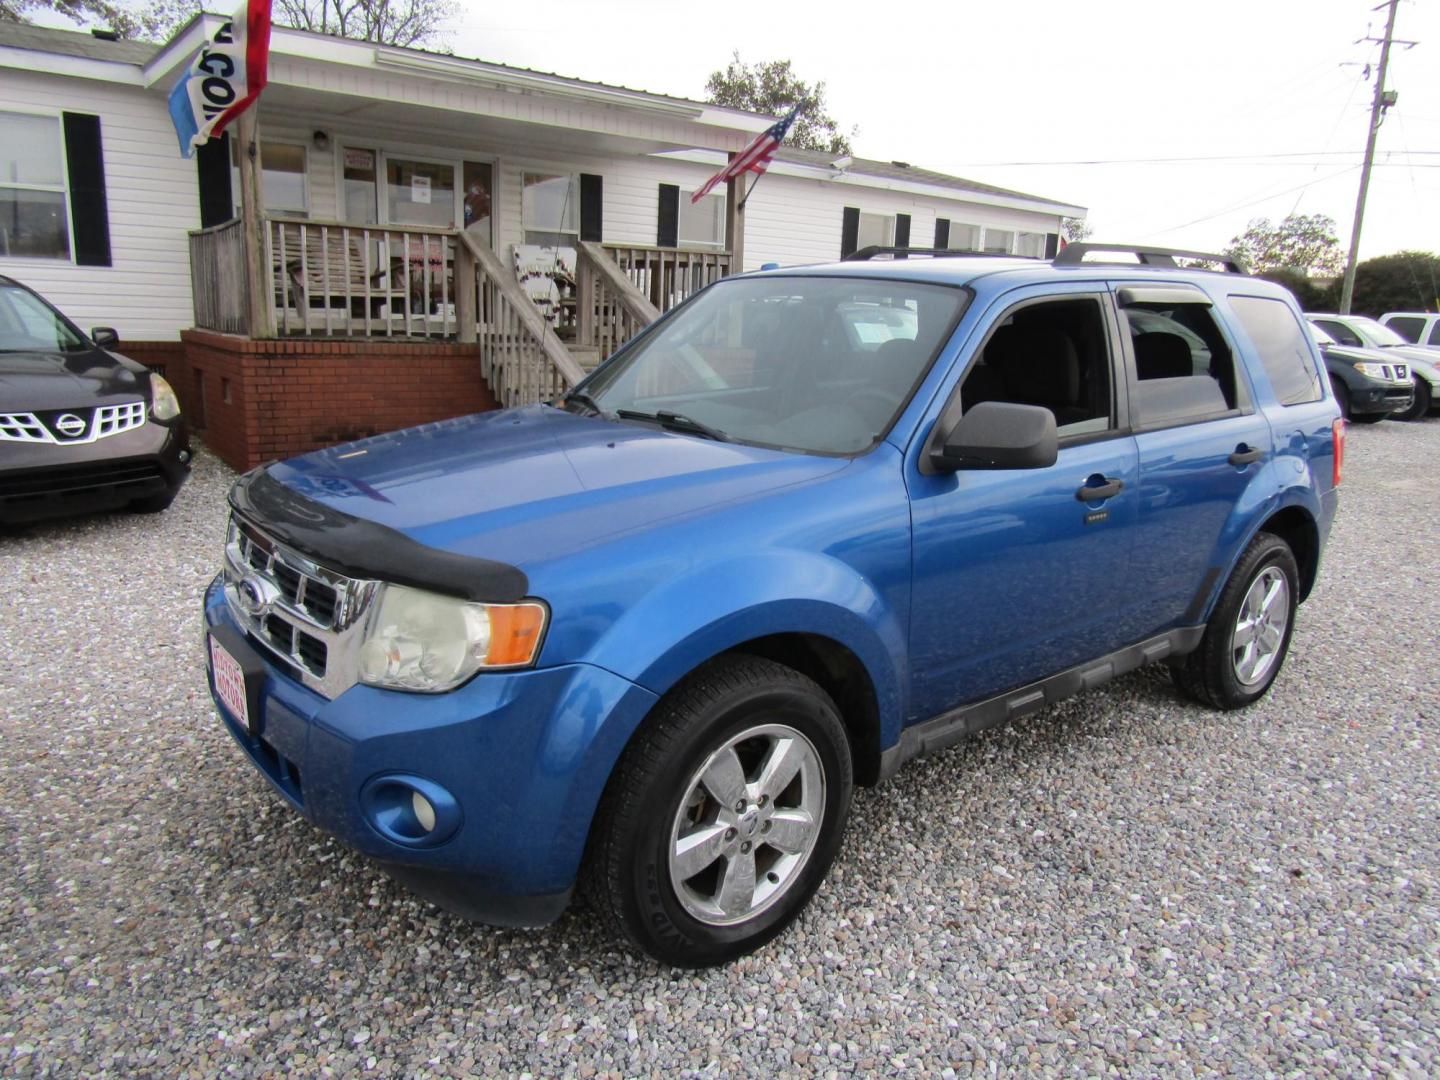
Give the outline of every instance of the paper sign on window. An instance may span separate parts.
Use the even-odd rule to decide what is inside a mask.
[[[344,167],[361,170],[373,170],[373,155],[371,151],[362,149],[345,149],[344,154]]]
[[[413,175],[411,182],[411,202],[417,204],[430,204],[432,200],[431,178],[429,176]]]

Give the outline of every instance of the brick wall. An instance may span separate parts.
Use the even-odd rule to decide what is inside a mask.
[[[184,359],[185,344],[180,341],[131,341],[122,339],[113,351],[138,361],[170,380],[169,369]]]
[[[479,371],[479,351],[476,345],[308,340],[261,341],[199,330],[183,331],[184,364],[170,363],[170,371],[184,367],[181,377],[172,379],[192,424],[210,448],[235,469],[245,470],[268,460],[287,457],[361,437],[498,407]]]

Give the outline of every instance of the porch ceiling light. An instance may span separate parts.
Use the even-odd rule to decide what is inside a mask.
[[[404,50],[375,47],[374,60],[378,66],[396,68],[509,90],[545,93],[602,104],[613,105],[675,117],[692,119],[700,117],[705,110],[699,106],[662,102],[629,91],[577,86],[557,78],[515,71],[500,71],[477,62],[457,58],[415,54]]]

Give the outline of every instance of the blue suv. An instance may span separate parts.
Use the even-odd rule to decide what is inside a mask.
[[[817,890],[840,846],[855,784],[875,785],[911,759],[1156,660],[1168,664],[1181,690],[1215,709],[1241,708],[1265,694],[1280,670],[1335,512],[1344,428],[1322,364],[1290,293],[1232,267],[1220,272],[1181,268],[1174,251],[1073,245],[1052,263],[1008,258],[874,258],[733,277],[711,286],[636,337],[560,402],[457,419],[336,447],[252,471],[235,483],[223,568],[204,600],[212,687],[221,719],[254,765],[294,809],[434,902],[486,923],[535,926],[557,918],[578,887],[639,948],[672,965],[708,965],[752,951],[779,933]]]

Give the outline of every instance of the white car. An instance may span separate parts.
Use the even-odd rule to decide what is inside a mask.
[[[1440,355],[1440,314],[1428,312],[1390,312],[1381,316],[1380,324],[1394,331],[1407,341],[1418,346],[1427,348]]]
[[[1436,350],[1408,342],[1395,331],[1366,316],[1325,313],[1305,313],[1308,320],[1325,331],[1341,345],[1382,350],[1410,364],[1415,391],[1413,403],[1409,409],[1393,414],[1396,420],[1415,420],[1440,409],[1440,356]]]

